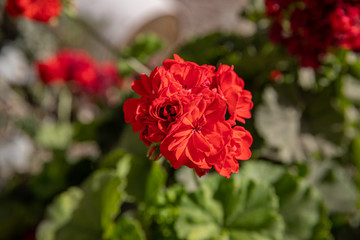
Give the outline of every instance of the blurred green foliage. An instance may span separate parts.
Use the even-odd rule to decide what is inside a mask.
[[[157,162],[151,162],[148,176],[142,181],[133,179],[132,174],[137,171],[143,171],[138,165],[134,164],[136,158],[122,151],[115,151],[106,159],[114,164],[108,163],[100,169],[96,171],[79,187],[73,187],[58,196],[48,208],[46,217],[39,226],[37,234],[39,239],[66,239],[70,238],[83,239],[121,239],[121,236],[126,236],[130,239],[262,239],[291,239],[295,240],[308,239],[330,239],[330,223],[319,193],[302,177],[282,166],[269,163],[260,160],[246,163],[243,168],[241,174],[235,175],[228,179],[216,174],[212,174],[198,182],[197,188],[194,193],[184,189],[178,182],[167,187],[165,182],[166,178],[164,167]],[[132,192],[133,188],[126,188],[137,184],[138,190],[144,190],[143,194]]]

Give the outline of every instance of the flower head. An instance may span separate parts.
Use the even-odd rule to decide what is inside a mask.
[[[25,18],[41,22],[49,22],[52,18],[56,18],[60,15],[62,4],[60,0],[7,0],[5,7],[6,11],[10,16],[17,17],[22,15]]]
[[[331,27],[332,27],[334,33],[337,37],[337,43],[341,46],[347,49],[360,50],[360,3],[356,4],[346,3],[348,4],[338,4],[330,16]]]
[[[360,2],[357,0],[324,0],[320,1],[306,0],[293,0],[289,1],[283,0],[266,0],[265,3],[267,10],[267,14],[272,20],[272,24],[269,31],[270,39],[275,43],[284,45],[289,53],[297,57],[302,66],[316,68],[321,64],[321,60],[331,47],[341,47],[352,50],[360,51]]]
[[[221,64],[217,70],[214,66],[206,65],[199,66],[198,64],[184,60],[175,54],[173,59],[165,59],[161,67],[156,67],[149,76],[143,74],[140,79],[133,82],[132,87],[134,91],[140,95],[140,99],[128,99],[124,104],[125,121],[132,124],[134,132],[140,132],[140,138],[148,147],[153,143],[160,146],[159,151],[170,163],[176,169],[184,165],[195,170],[200,177],[214,167],[222,176],[230,177],[231,173],[237,172],[239,167],[237,160],[246,160],[251,156],[250,148],[252,141],[250,133],[243,128],[235,125],[237,121],[244,123],[246,118],[251,118],[250,110],[253,105],[250,92],[244,89],[244,81],[234,72],[233,67]],[[151,153],[155,152],[153,147]]]
[[[85,92],[92,95],[102,95],[111,86],[120,84],[120,79],[117,73],[116,67],[112,62],[98,63],[89,55],[85,51],[64,49],[60,51],[55,55],[46,60],[37,62],[36,65],[39,77],[45,83],[51,85],[51,84],[66,83],[72,83],[73,90],[77,92]]]

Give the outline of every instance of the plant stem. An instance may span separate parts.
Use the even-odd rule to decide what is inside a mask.
[[[63,87],[65,88],[60,89],[58,104],[58,119],[62,122],[70,122],[71,118],[72,102],[72,96],[69,92],[67,88]]]

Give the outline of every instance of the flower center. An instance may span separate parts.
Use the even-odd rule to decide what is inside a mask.
[[[196,131],[197,132],[201,133],[201,131],[202,127],[206,124],[206,120],[204,116],[201,116],[200,118],[195,121],[194,127],[192,131],[192,133]]]
[[[173,121],[175,118],[177,114],[177,110],[175,106],[167,105],[164,107],[160,108],[159,115],[162,119],[165,119],[169,121]]]

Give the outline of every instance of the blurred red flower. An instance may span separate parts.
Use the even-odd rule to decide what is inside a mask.
[[[338,4],[334,11],[330,16],[331,25],[335,35],[337,36],[337,40],[339,45],[347,49],[360,50],[360,3],[356,4],[352,4],[348,3],[349,4]]]
[[[283,76],[283,74],[278,70],[272,70],[269,74],[270,81],[275,82],[277,82],[281,80]]]
[[[357,0],[324,0],[320,1],[306,0],[293,0],[289,1],[281,0],[266,0],[265,3],[267,10],[267,14],[272,20],[272,24],[270,27],[269,36],[272,41],[277,44],[283,44],[289,53],[297,57],[301,65],[307,67],[318,68],[321,63],[321,59],[331,47],[342,47],[356,51],[360,51],[360,2]],[[282,27],[289,25],[290,22],[290,27]]]
[[[73,91],[80,92],[84,92],[95,95],[102,95],[111,86],[116,85],[120,85],[121,83],[115,64],[111,62],[100,63],[96,62],[93,58],[84,51],[76,50],[66,50],[59,51],[56,55],[51,57],[48,59],[36,63],[37,71],[40,78],[45,84],[52,84],[72,82]]]
[[[57,17],[60,15],[62,4],[60,0],[7,0],[6,5],[5,3],[5,8],[8,14],[14,17],[22,16],[25,18],[42,22],[47,22],[53,18]]]

